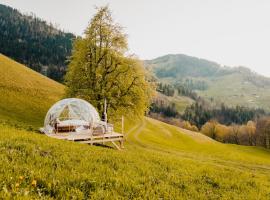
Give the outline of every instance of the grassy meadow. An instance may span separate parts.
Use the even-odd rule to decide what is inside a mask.
[[[199,133],[190,132],[149,118],[145,118],[137,121],[126,119],[125,130],[126,141],[124,150],[118,151],[110,147],[92,146],[65,141],[56,140],[40,134],[20,128],[13,127],[17,124],[23,124],[36,128],[42,125],[44,116],[47,110],[52,104],[63,96],[64,87],[44,77],[1,55],[0,64],[0,70],[7,74],[0,79],[1,92],[0,109],[1,124],[0,129],[0,197],[6,199],[124,199],[270,199],[270,152],[262,148],[224,144],[214,141]],[[9,73],[20,73],[15,76]]]
[[[12,60],[0,54],[0,96],[1,94],[0,103],[0,120],[13,125],[14,121],[21,126],[31,126],[36,128],[42,125],[43,123],[44,116],[51,105],[64,96],[64,86]]]
[[[263,108],[268,111],[270,110],[269,100],[270,96],[270,89],[268,85],[262,86],[255,86],[252,82],[248,81],[240,74],[230,74],[232,75],[227,75],[220,78],[213,78],[209,83],[209,88],[204,91],[197,91],[200,96],[205,97],[210,99],[212,96],[216,100],[220,101],[233,106],[240,105],[256,108]]]
[[[138,124],[129,124],[129,130],[126,134],[127,140],[124,151],[119,151],[110,148],[80,144],[48,138],[47,136],[3,126],[1,126],[0,142],[1,178],[1,197],[49,198],[68,198],[81,199],[85,198],[100,199],[198,199],[270,199],[270,152],[260,148],[221,144],[213,141],[199,134],[188,135],[177,128],[151,119],[146,118]]]
[[[176,110],[180,113],[183,113],[185,110],[187,106],[190,106],[195,101],[190,98],[185,96],[181,96],[179,95],[175,92],[174,96],[167,96],[161,93],[157,93],[156,99],[159,100],[163,101],[165,105],[175,104],[175,106]]]

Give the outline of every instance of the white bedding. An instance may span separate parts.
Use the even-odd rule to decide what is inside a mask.
[[[71,119],[73,120],[67,120],[61,121],[58,123],[58,127],[73,126],[89,126],[89,123],[87,121],[81,120]]]

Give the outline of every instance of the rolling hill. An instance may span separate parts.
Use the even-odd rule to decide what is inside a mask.
[[[63,95],[64,88],[65,87],[1,55],[0,60],[0,68],[1,72],[0,82],[1,86],[0,113],[1,120],[8,120],[9,123],[0,123],[0,188],[0,194],[1,198],[51,199],[55,198],[80,199],[205,199],[270,199],[270,151],[262,148],[223,144],[212,140],[202,134],[188,131],[148,118],[136,121],[130,119],[126,119],[126,139],[125,150],[119,151],[109,148],[97,146],[92,146],[53,139],[24,129],[19,129],[13,126],[21,123],[37,127],[43,123],[43,118],[48,108]]]
[[[0,92],[1,96],[0,101],[0,120],[12,124],[15,122],[22,126],[31,126],[36,128],[43,124],[43,119],[47,111],[51,105],[64,95],[64,86],[22,65],[16,62],[1,54],[0,55]]]
[[[216,101],[225,103],[229,105],[240,105],[258,108],[263,108],[269,111],[270,109],[270,79],[255,73],[244,67],[225,67],[210,61],[180,54],[168,55],[151,60],[145,61],[147,68],[151,70],[155,74],[157,78],[165,82],[173,84],[182,83],[188,81],[195,85],[194,88],[199,95],[208,99],[214,98]],[[198,89],[202,83],[206,86],[202,89]]]

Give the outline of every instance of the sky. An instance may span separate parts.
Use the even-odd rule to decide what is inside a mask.
[[[125,28],[124,31],[128,36],[129,48],[129,52],[135,54],[141,59],[151,59],[168,54],[184,54],[214,61],[222,65],[233,66],[245,66],[250,68],[254,71],[266,76],[270,77],[270,0],[132,0],[42,0],[0,0],[0,3],[19,9],[22,13],[34,13],[39,17],[55,24],[60,28],[74,33],[78,35],[82,35],[89,22],[95,13],[95,6],[101,6],[108,5],[112,11],[114,20]]]

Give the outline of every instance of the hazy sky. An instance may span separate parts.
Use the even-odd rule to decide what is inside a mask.
[[[94,5],[99,6],[108,4],[113,12],[114,19],[124,27],[128,37],[130,52],[136,54],[142,59],[150,59],[167,54],[173,53],[174,54],[181,53],[211,60],[224,65],[235,66],[246,66],[266,76],[270,76],[270,0],[132,0],[42,0],[0,0],[1,3],[14,7],[25,13],[33,12],[39,17],[57,24],[63,29],[81,35],[95,12]]]

